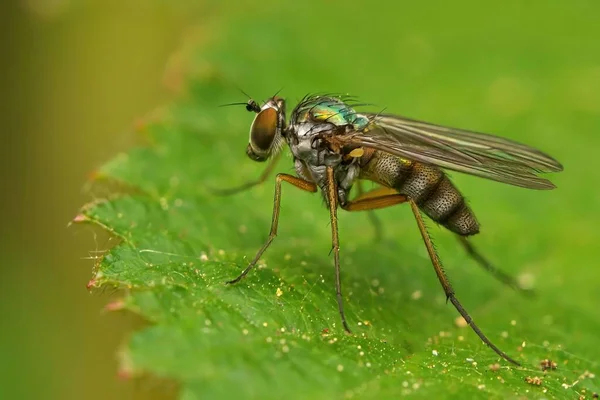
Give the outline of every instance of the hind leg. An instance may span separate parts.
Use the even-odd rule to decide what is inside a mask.
[[[526,295],[534,295],[533,290],[523,287],[515,278],[500,270],[490,263],[473,245],[465,236],[456,235],[459,241],[465,249],[469,256],[475,260],[479,266],[488,272],[495,278],[504,284]]]

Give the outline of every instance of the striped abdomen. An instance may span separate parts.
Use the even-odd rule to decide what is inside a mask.
[[[473,235],[479,232],[479,225],[472,211],[465,202],[464,198],[442,170],[438,167],[406,160],[378,150],[364,157],[360,178],[371,180],[396,190],[415,202],[423,212],[433,220],[452,231],[463,236]]]

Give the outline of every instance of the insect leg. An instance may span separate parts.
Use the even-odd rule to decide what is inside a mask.
[[[381,241],[383,236],[382,231],[382,225],[380,220],[377,216],[373,211],[368,211],[367,216],[372,225],[374,229],[375,235],[375,242]],[[366,193],[364,191],[363,184],[363,180],[358,180],[356,184],[357,186],[358,197],[353,201],[357,201],[374,192],[376,192],[380,189],[373,190]]]
[[[317,187],[315,184],[294,176],[280,173],[276,177],[276,181],[274,199],[274,204],[271,227],[268,239],[256,254],[254,258],[238,277],[225,283],[229,284],[233,284],[238,282],[247,275],[249,271],[253,268],[263,254],[270,245],[276,236],[278,227],[280,207],[281,197],[281,182],[287,182],[300,189],[313,193],[317,191]]]
[[[327,182],[327,195],[330,212],[330,218],[332,234],[332,248],[334,255],[336,294],[339,311],[344,329],[351,334],[351,331],[347,323],[343,307],[343,299],[341,289],[341,275],[339,255],[339,240],[337,215],[338,197],[333,168],[328,166],[326,170]]]
[[[245,183],[235,187],[223,189],[215,189],[217,188],[210,189],[215,195],[224,196],[233,195],[238,193],[249,189],[253,187],[261,184],[265,182],[271,173],[272,173],[280,158],[280,153],[276,153],[271,159],[266,167],[261,174],[258,179],[251,181]]]
[[[379,188],[364,194],[349,202],[341,207],[347,211],[368,211],[387,207],[399,204],[407,201],[406,196],[402,195],[391,189],[387,188]]]
[[[412,210],[417,222],[421,235],[426,247],[437,276],[442,286],[447,298],[451,302],[467,323],[483,342],[493,350],[500,356],[506,360],[516,365],[520,364],[498,348],[485,336],[455,296],[454,291],[443,269],[443,267],[435,250],[433,243],[425,225],[423,218],[417,205],[414,201],[410,200],[409,202]]]
[[[515,278],[498,269],[493,265],[484,257],[480,254],[470,241],[465,237],[457,235],[458,241],[462,244],[466,251],[482,268],[491,273],[493,277],[497,279],[504,284],[526,295],[534,295],[534,291],[530,289],[522,287]]]

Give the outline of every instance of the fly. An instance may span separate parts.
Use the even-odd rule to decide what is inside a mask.
[[[338,208],[348,211],[368,211],[406,203],[410,206],[434,269],[447,298],[482,341],[504,359],[516,365],[520,364],[502,351],[485,336],[459,301],[445,273],[425,224],[422,214],[456,234],[465,249],[480,265],[506,284],[519,289],[514,278],[493,267],[474,247],[467,238],[479,232],[479,225],[474,213],[444,171],[451,170],[530,189],[554,189],[554,184],[538,175],[542,173],[562,171],[563,167],[558,161],[534,148],[496,136],[442,126],[394,115],[355,112],[353,98],[333,95],[306,95],[293,110],[288,125],[285,115],[285,100],[276,95],[261,105],[251,99],[245,104],[247,110],[256,114],[250,129],[250,139],[245,153],[254,161],[270,161],[259,179],[236,188],[222,191],[223,194],[231,194],[264,182],[275,167],[284,143],[290,148],[293,157],[296,176],[280,173],[276,177],[272,222],[268,239],[240,275],[227,283],[232,284],[241,280],[253,268],[277,235],[281,197],[281,185],[285,182],[307,192],[321,192],[329,209],[335,272],[336,296],[342,323],[346,331],[350,331],[344,312],[342,295],[337,212]],[[354,184],[360,185],[361,180],[373,181],[380,187],[364,194],[359,186],[359,196],[350,200],[349,193]]]

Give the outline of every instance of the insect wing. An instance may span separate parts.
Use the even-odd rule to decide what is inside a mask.
[[[392,115],[364,114],[372,121],[366,130],[353,132],[335,139],[351,146],[363,146],[376,149],[418,162],[436,165],[443,168],[518,186],[535,189],[551,189],[555,187],[549,180],[539,177],[538,173],[562,171],[562,165],[551,157],[535,149],[520,143],[487,134],[446,127]]]

